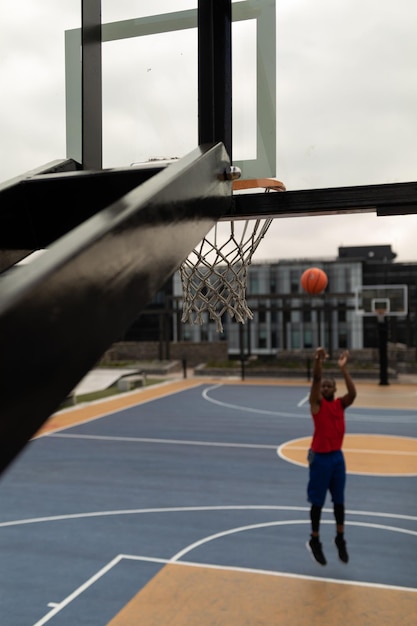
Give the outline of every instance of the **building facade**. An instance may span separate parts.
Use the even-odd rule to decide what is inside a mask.
[[[226,341],[230,357],[241,354],[262,356],[273,355],[280,351],[308,349],[318,345],[326,345],[329,350],[374,348],[378,346],[378,318],[374,315],[363,315],[358,304],[358,294],[364,286],[405,285],[408,297],[407,314],[398,315],[394,309],[384,320],[388,327],[388,340],[394,343],[401,343],[409,347],[416,347],[417,273],[417,263],[394,263],[395,255],[389,246],[340,247],[338,257],[334,259],[300,259],[253,263],[248,267],[246,299],[254,317],[243,325],[233,320],[225,313],[222,318],[223,333],[217,333],[215,322],[204,313],[202,324],[180,323],[182,308],[182,286],[178,271],[173,278],[173,341],[207,342]],[[309,267],[321,267],[329,277],[326,290],[321,295],[311,296],[303,291],[300,284],[301,273]]]

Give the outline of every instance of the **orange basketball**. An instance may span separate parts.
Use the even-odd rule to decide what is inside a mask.
[[[302,287],[307,293],[312,294],[318,294],[324,291],[327,286],[328,282],[328,278],[326,274],[322,269],[313,267],[314,268],[309,268],[303,272],[300,282]]]

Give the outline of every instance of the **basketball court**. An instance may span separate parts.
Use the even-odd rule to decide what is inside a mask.
[[[273,218],[371,212],[383,217],[417,212],[415,182],[393,180],[359,186],[288,190],[277,177],[277,42],[275,1],[198,0],[193,7],[152,16],[153,1],[143,15],[102,24],[100,0],[81,2],[79,26],[62,32],[66,154],[1,184],[0,317],[1,398],[0,443],[0,547],[0,623],[10,626],[75,625],[215,625],[228,626],[286,624],[410,625],[417,610],[416,395],[415,385],[383,386],[358,384],[359,397],[347,416],[346,456],[348,464],[346,537],[351,558],[347,566],[337,561],[331,505],[323,511],[322,542],[329,563],[324,569],[312,561],[304,546],[309,536],[306,453],[312,428],[307,402],[308,386],[296,382],[216,380],[168,381],[162,385],[56,413],[56,409],[135,320],[177,268],[184,270],[184,317],[199,322],[202,315],[212,314],[219,328],[225,311],[241,323],[252,316],[245,303],[245,269]],[[140,86],[140,95],[158,93],[158,84],[171,80],[171,98],[157,97],[157,105],[167,104],[167,116],[160,115],[153,142],[141,143],[149,122],[138,133],[140,149],[154,151],[175,96],[184,99],[174,72],[148,84],[160,50],[159,35],[175,36],[178,69],[183,48],[192,41],[192,78],[185,82],[197,101],[193,115],[176,123],[179,155],[172,163],[131,161],[105,169],[106,138],[118,125],[105,123],[103,95],[107,87],[102,53],[124,49],[115,72],[122,74],[131,59],[125,41],[141,41],[133,58],[146,63],[141,81],[135,64],[125,82],[129,88]],[[250,97],[254,113],[248,123],[232,109],[232,21],[235,33],[247,33],[239,42],[241,55],[250,47],[253,57],[239,68],[249,91],[240,96],[240,115]],[[357,313],[377,317],[383,331],[387,315],[409,315],[402,307],[406,293],[397,307],[382,285],[374,285],[374,292],[357,294]],[[213,262],[201,246],[218,227],[228,228],[233,249],[228,254],[215,234]],[[240,118],[235,134],[248,148],[243,156],[233,154],[232,122]],[[31,263],[14,267],[37,250],[46,250]],[[180,142],[190,123],[192,141]],[[121,99],[134,108],[136,101],[122,94]],[[219,277],[218,260],[229,270]],[[243,224],[242,240],[237,234],[237,222]]]
[[[177,624],[227,625],[272,624],[411,624],[417,607],[416,582],[417,512],[414,494],[417,471],[417,394],[415,385],[393,385],[381,388],[375,383],[358,383],[358,401],[347,412],[346,460],[348,468],[346,534],[351,562],[339,563],[333,543],[334,527],[331,505],[327,500],[323,516],[322,541],[328,563],[325,568],[314,562],[304,546],[309,534],[309,508],[306,499],[307,464],[305,460],[312,426],[307,403],[308,384],[296,382],[209,380],[193,379],[171,381],[55,414],[3,477],[0,538],[2,548],[0,621],[10,626],[52,624]]]

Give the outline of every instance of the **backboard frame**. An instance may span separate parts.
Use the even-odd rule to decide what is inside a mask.
[[[256,155],[255,159],[233,160],[233,164],[241,169],[243,178],[275,177],[276,172],[276,0],[245,0],[232,4],[232,21],[256,20]],[[85,163],[83,156],[83,135],[84,131],[83,116],[84,112],[82,70],[80,62],[80,54],[82,30],[78,28],[65,31],[66,126],[67,157],[81,163]],[[109,23],[101,24],[101,43],[137,37],[171,32],[198,27],[197,9],[181,11]],[[90,147],[90,152],[96,155],[95,159],[101,161],[101,144],[99,148]],[[90,142],[102,142],[95,128],[95,134],[90,137]],[[101,162],[96,164],[96,169],[102,169]],[[94,104],[96,113],[98,104],[96,100]],[[97,118],[101,124],[101,115]],[[91,72],[97,77],[97,72]]]
[[[383,311],[383,316],[402,317],[408,316],[408,286],[405,284],[381,284],[377,285],[362,285],[355,288],[355,313],[363,317],[381,317]]]

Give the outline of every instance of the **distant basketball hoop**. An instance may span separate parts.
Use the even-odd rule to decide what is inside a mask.
[[[407,285],[388,284],[389,285],[363,285],[356,288],[355,299],[355,310],[357,314],[363,317],[372,317],[376,316],[379,322],[381,317],[400,317],[408,315],[408,289]]]
[[[216,329],[219,333],[223,332],[222,316],[227,312],[230,317],[243,324],[249,319],[253,319],[253,315],[246,301],[247,269],[255,252],[268,230],[273,218],[234,220],[218,223],[191,253],[181,266],[180,271],[183,293],[183,309],[182,322],[202,325],[208,317],[216,322]],[[264,189],[264,192],[277,191],[285,191],[284,183],[272,178],[259,178],[261,179],[239,180],[233,181],[233,191],[255,189]]]
[[[408,289],[407,285],[383,284],[385,285],[363,285],[356,288],[355,309],[357,314],[362,317],[373,317],[377,320],[380,378],[379,385],[389,385],[388,374],[388,338],[389,328],[388,321],[390,317],[405,317],[408,313]]]

